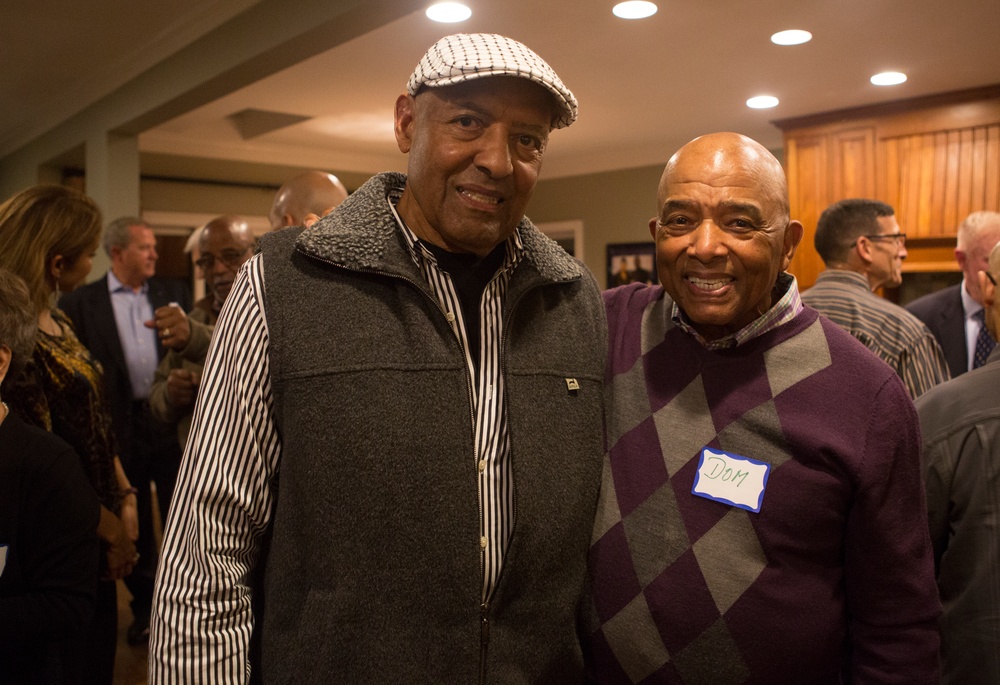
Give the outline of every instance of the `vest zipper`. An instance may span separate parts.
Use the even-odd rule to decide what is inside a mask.
[[[480,685],[486,685],[487,679],[487,657],[489,637],[489,618],[488,616],[489,606],[488,602],[484,602],[481,606],[481,658],[480,681]]]
[[[488,595],[481,604],[480,632],[481,653],[480,684],[485,685],[487,681],[487,657],[489,638],[489,616],[490,602],[505,575],[508,564],[504,563],[497,578]],[[344,270],[375,274],[404,281],[412,285],[437,307],[447,322],[447,313],[437,299],[426,292],[419,283],[403,275],[370,268],[352,268],[309,253],[308,257]],[[549,285],[562,285],[579,279],[575,278],[563,281],[550,281],[536,284],[525,289],[511,304],[503,323],[504,327],[501,339],[500,358],[501,376],[506,380],[506,355],[509,325],[516,307],[524,296],[537,288]],[[477,487],[477,497],[480,522],[482,518],[482,499],[478,466],[478,446],[475,439],[475,415],[471,384],[475,379],[470,379],[467,371],[466,375],[474,454],[474,465]],[[513,520],[511,524],[511,541],[516,527],[517,513],[517,490],[516,480],[512,483],[513,491]],[[481,578],[485,572],[482,549],[480,555],[480,564]],[[514,454],[511,448],[510,455],[512,476]],[[506,382],[504,382],[504,394],[508,392]],[[463,357],[466,352],[462,349]]]
[[[481,605],[481,656],[480,685],[487,685],[487,664],[489,633],[489,614],[490,602],[507,571],[508,566],[506,554],[505,562],[502,566],[499,574],[489,594]],[[501,337],[500,358],[501,378],[507,379],[506,365],[508,333],[515,309],[523,297],[535,289],[549,285],[563,284],[567,281],[552,281],[537,284],[526,289],[511,303],[503,322],[503,332]],[[513,497],[513,519],[511,523],[511,541],[513,541],[513,532],[516,527],[517,513],[518,509],[516,479],[513,479],[514,467],[514,451],[512,445],[509,455],[511,466]],[[504,395],[508,392],[508,384],[504,382]],[[505,406],[509,409],[510,403],[505,396]],[[508,420],[508,432],[511,433],[510,426]],[[482,504],[480,496],[480,508]]]

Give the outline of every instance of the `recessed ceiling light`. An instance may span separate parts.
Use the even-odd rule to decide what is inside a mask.
[[[882,72],[871,77],[870,80],[872,84],[879,86],[884,86],[897,85],[903,83],[907,80],[907,76],[900,72]]]
[[[749,108],[760,109],[772,108],[778,105],[779,101],[776,97],[767,95],[766,95],[752,97],[745,102]]]
[[[793,29],[777,32],[771,36],[771,41],[776,44],[785,46],[802,44],[808,42],[812,39],[812,35],[809,31]]]
[[[458,2],[441,2],[428,7],[425,13],[428,18],[434,21],[445,23],[454,23],[463,21],[469,18],[472,13],[470,8]]]
[[[629,0],[616,4],[613,8],[613,14],[619,18],[630,19],[637,19],[646,18],[656,13],[658,9],[654,3],[643,0]]]

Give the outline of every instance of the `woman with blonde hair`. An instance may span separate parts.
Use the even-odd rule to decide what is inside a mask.
[[[103,683],[112,682],[117,632],[117,599],[114,581],[129,574],[138,559],[133,542],[138,536],[135,489],[130,485],[118,459],[104,393],[101,366],[76,337],[69,319],[55,306],[59,293],[73,290],[84,281],[91,268],[101,232],[101,212],[92,199],[75,190],[57,185],[39,185],[21,192],[0,205],[0,266],[21,277],[28,285],[39,331],[31,358],[17,377],[12,379],[4,398],[11,411],[26,422],[53,432],[67,442],[81,459],[81,464],[102,505],[97,533],[103,544],[102,577],[97,590],[97,609],[89,636],[92,671],[84,682]]]
[[[87,637],[96,602],[100,547],[96,531],[101,511],[97,496],[80,467],[80,459],[64,440],[35,426],[28,426],[6,408],[6,378],[16,377],[32,355],[37,335],[37,318],[24,281],[5,269],[0,268],[0,617],[0,683],[43,683],[47,685],[74,685],[88,660]]]

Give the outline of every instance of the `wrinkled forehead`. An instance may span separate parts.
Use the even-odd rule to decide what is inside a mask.
[[[787,187],[783,170],[769,154],[767,158],[756,154],[747,154],[742,150],[713,149],[683,149],[670,160],[661,178],[658,201],[661,205],[669,199],[678,199],[694,193],[727,201],[739,201],[758,205],[764,211],[788,214]]]
[[[244,250],[252,240],[250,236],[246,236],[237,228],[225,226],[208,226],[202,232],[199,242],[199,248],[203,253],[212,252],[219,252],[229,249]]]
[[[469,106],[473,108],[494,109],[502,107],[537,110],[544,117],[546,128],[551,129],[558,114],[558,106],[553,96],[543,87],[531,81],[507,75],[480,78],[448,85],[422,88],[414,97],[417,103],[431,98],[457,106]]]
[[[156,238],[154,232],[149,226],[142,224],[131,224],[128,228],[129,245],[136,244],[141,244],[156,243]]]

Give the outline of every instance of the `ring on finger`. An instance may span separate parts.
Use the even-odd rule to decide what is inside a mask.
[[[170,335],[170,331],[169,327],[167,327],[163,329],[163,336],[165,337],[169,337]]]

